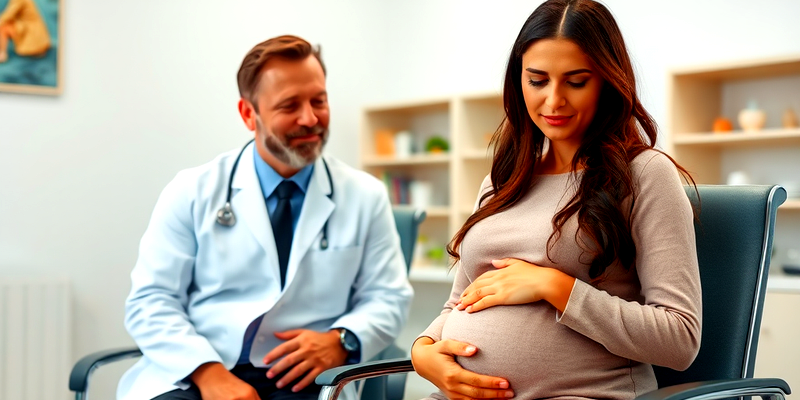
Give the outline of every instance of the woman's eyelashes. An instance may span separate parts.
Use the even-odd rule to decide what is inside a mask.
[[[583,81],[577,82],[567,81],[567,84],[575,88],[581,88],[585,86],[588,80],[588,79]]]
[[[529,79],[528,82],[530,86],[535,87],[542,87],[546,86],[550,79],[545,79],[539,80]],[[588,81],[588,79],[579,82],[567,81],[566,84],[572,87],[577,88],[583,88]]]
[[[546,85],[548,82],[548,80],[537,80],[529,79],[528,81],[530,86],[535,87],[541,87],[546,86]]]

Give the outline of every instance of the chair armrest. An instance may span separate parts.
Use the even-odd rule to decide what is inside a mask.
[[[129,358],[138,357],[142,355],[141,351],[135,347],[120,348],[95,352],[83,357],[73,366],[69,380],[69,389],[74,392],[86,392],[90,376],[95,369],[105,364]]]
[[[315,382],[318,385],[323,386],[319,399],[336,399],[344,386],[350,382],[385,375],[412,372],[414,368],[409,358],[394,359],[375,361],[338,367],[327,370],[316,377]]]
[[[317,376],[315,383],[321,386],[331,386],[338,385],[343,382],[348,383],[352,381],[364,379],[379,376],[399,373],[414,372],[413,366],[409,358],[382,360],[342,366],[329,369]]]
[[[791,392],[789,385],[782,379],[774,378],[756,378],[754,379],[741,379],[708,381],[688,383],[666,387],[647,393],[636,398],[636,400],[686,400],[700,397],[704,400],[708,400],[747,396],[763,396],[783,398]]]

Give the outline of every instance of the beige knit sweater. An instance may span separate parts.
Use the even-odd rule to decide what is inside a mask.
[[[442,312],[421,335],[437,340],[452,339],[472,344],[479,348],[476,355],[456,359],[464,368],[482,374],[507,378],[518,399],[560,398],[629,399],[657,388],[651,364],[684,370],[691,364],[699,348],[701,329],[701,293],[691,207],[675,167],[665,155],[651,150],[639,155],[632,162],[636,198],[632,211],[632,234],[637,250],[635,266],[628,271],[615,264],[608,268],[602,281],[592,283],[588,275],[588,255],[583,253],[576,240],[577,222],[575,215],[563,228],[561,237],[550,252],[552,261],[547,258],[546,245],[552,230],[552,218],[574,194],[581,174],[538,175],[531,191],[511,209],[484,219],[469,231],[461,245],[461,260],[456,266],[452,293]],[[563,315],[545,301],[515,306],[497,306],[470,314],[453,308],[463,290],[481,274],[492,269],[491,260],[507,257],[517,258],[542,266],[556,268],[577,278]],[[481,194],[492,186],[487,176],[482,185]],[[434,393],[431,398],[443,399],[442,393]]]

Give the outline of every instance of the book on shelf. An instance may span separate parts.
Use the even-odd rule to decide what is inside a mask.
[[[381,177],[387,189],[391,203],[397,205],[404,205],[411,204],[410,187],[412,179],[404,176],[384,172]]]

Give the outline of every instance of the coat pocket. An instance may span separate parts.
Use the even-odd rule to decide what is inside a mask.
[[[362,245],[342,248],[332,248],[325,250],[312,250],[307,253],[302,263],[302,279],[299,283],[307,290],[311,291],[304,299],[313,299],[313,304],[309,304],[314,310],[319,310],[328,317],[336,317],[346,312],[348,308],[349,298],[361,265],[364,249]]]

